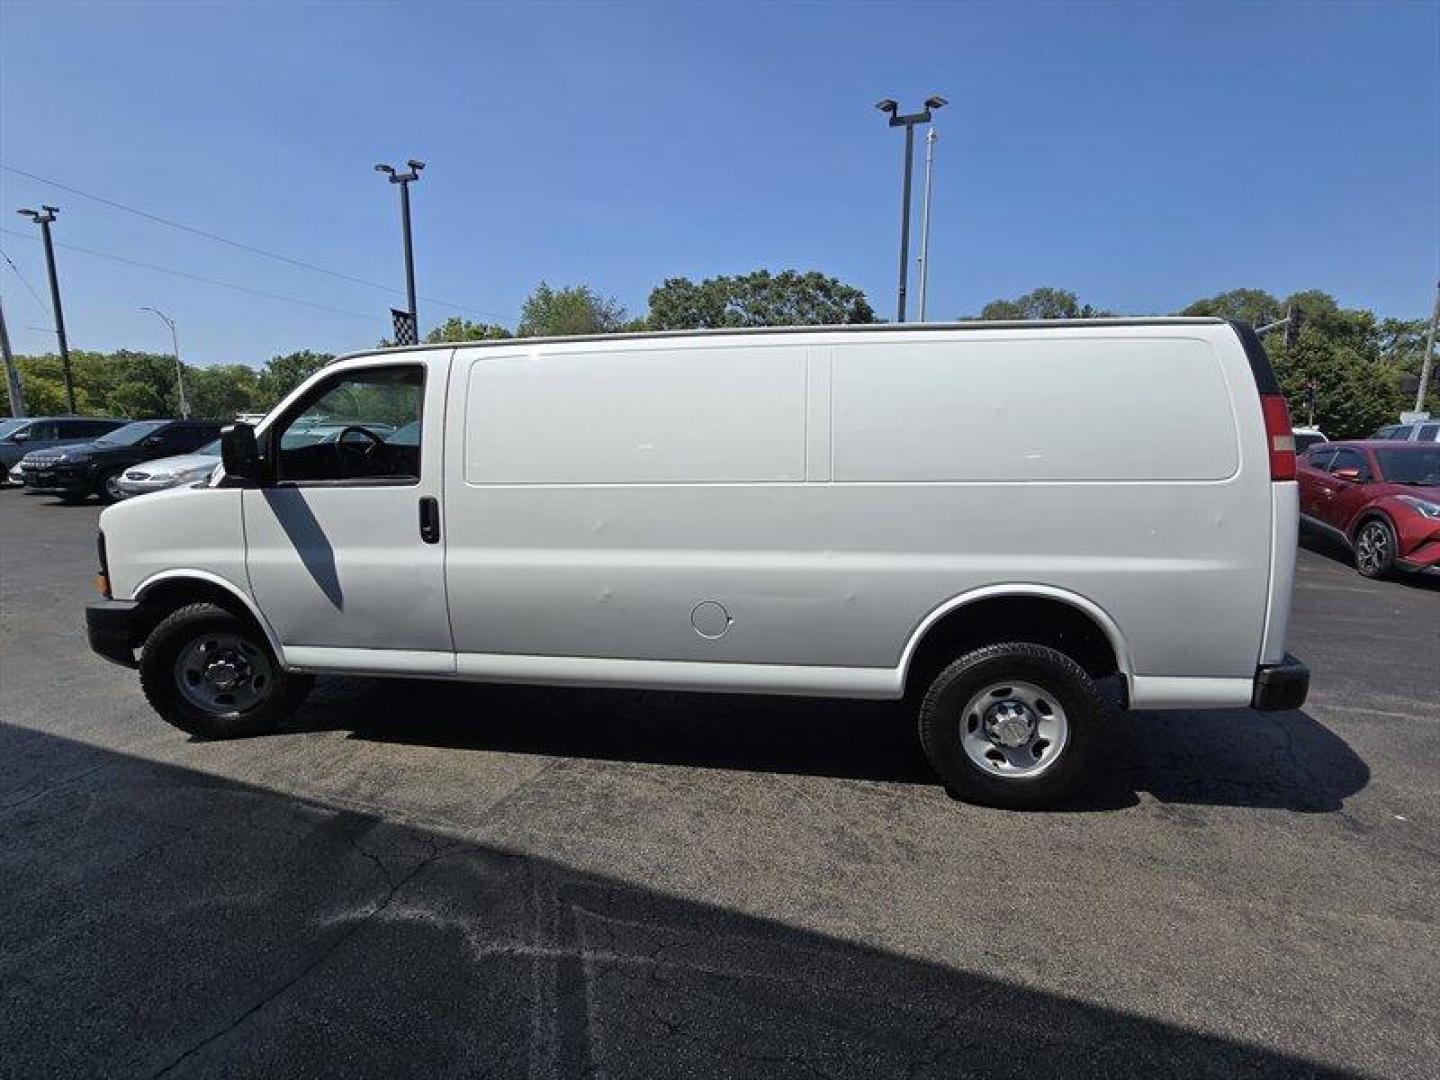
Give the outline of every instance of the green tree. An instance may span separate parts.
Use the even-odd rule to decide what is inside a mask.
[[[1261,289],[1241,288],[1198,300],[1187,306],[1178,314],[1189,317],[1217,317],[1235,320],[1255,326],[1264,325],[1280,319],[1284,314],[1284,305],[1276,297]]]
[[[514,336],[506,327],[494,324],[472,322],[458,317],[451,317],[441,324],[431,329],[424,340],[427,344],[508,339]]]
[[[1331,295],[1316,288],[1291,294],[1283,303],[1282,310],[1301,315],[1302,326],[1309,328],[1326,340],[1344,347],[1366,360],[1379,360],[1382,353],[1377,321],[1372,312],[1356,309],[1342,309]]]
[[[648,328],[660,330],[763,326],[823,325],[874,323],[877,319],[862,291],[817,271],[799,272],[790,269],[775,275],[764,269],[741,275],[712,277],[697,283],[683,277],[667,279],[649,295]]]
[[[585,285],[555,289],[543,280],[524,304],[520,323],[516,333],[520,337],[545,336],[569,336],[612,333],[622,330],[627,322],[626,310],[612,298],[602,297]]]
[[[1381,425],[1395,420],[1405,405],[1405,396],[1400,389],[1403,368],[1393,361],[1369,358],[1348,345],[1329,336],[1322,325],[1303,325],[1297,341],[1288,347],[1280,334],[1267,335],[1266,345],[1283,391],[1290,403],[1293,422],[1304,424],[1309,417],[1306,404],[1310,387],[1314,385],[1317,403],[1315,421],[1331,439],[1362,438]]]
[[[1419,373],[1429,324],[1427,319],[1405,320],[1387,317],[1379,322],[1376,331],[1381,355],[1402,365],[1411,373]]]
[[[187,397],[193,418],[230,422],[237,413],[257,411],[260,392],[260,375],[254,368],[243,364],[227,364],[201,367],[185,366],[185,376]]]
[[[1080,303],[1076,294],[1067,290],[1048,287],[1041,287],[1012,300],[998,299],[986,304],[978,318],[988,321],[1042,320],[1096,318],[1108,317],[1113,313]]]
[[[258,377],[258,392],[253,404],[255,411],[267,411],[304,380],[334,359],[332,354],[304,350],[273,357],[268,361]]]

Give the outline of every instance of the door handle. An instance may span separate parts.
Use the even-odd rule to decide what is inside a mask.
[[[431,544],[439,543],[440,537],[440,521],[438,501],[435,497],[425,496],[419,500],[419,528],[421,539],[425,542]]]

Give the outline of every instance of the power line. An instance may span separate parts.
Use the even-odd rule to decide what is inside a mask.
[[[9,266],[37,304],[45,313],[49,315],[49,308],[29,282],[14,262],[4,250],[0,248],[0,255]]]
[[[57,247],[76,252],[182,278],[227,288],[250,294],[360,319],[373,323],[387,324],[385,320],[371,315],[256,289],[250,287],[143,262],[129,258],[65,243],[56,243]],[[0,227],[0,233],[27,239],[34,239],[26,234],[8,228]]]
[[[383,284],[356,277],[279,253],[260,248],[130,206],[0,162],[1,169],[142,218],[149,221],[179,230],[253,254],[273,259],[301,269],[326,275],[358,285],[395,295],[399,290]],[[432,304],[489,318],[507,320],[510,316],[456,304],[426,296],[420,297]]]

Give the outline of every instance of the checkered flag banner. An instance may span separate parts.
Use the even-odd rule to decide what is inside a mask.
[[[395,344],[399,346],[418,345],[418,329],[415,315],[407,311],[392,309],[392,315]]]

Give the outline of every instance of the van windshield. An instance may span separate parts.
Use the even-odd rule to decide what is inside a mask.
[[[135,444],[167,425],[170,421],[162,420],[155,420],[131,423],[118,428],[94,440],[95,445],[116,446],[127,446]]]

